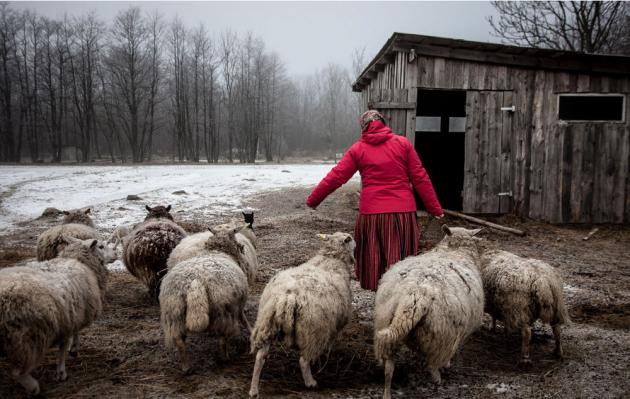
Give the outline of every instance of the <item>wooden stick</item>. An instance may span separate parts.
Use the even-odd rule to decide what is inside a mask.
[[[512,228],[503,226],[495,223],[490,222],[474,217],[458,212],[444,209],[444,213],[447,215],[457,217],[471,222],[489,227],[494,229],[511,233],[520,236],[525,236],[526,232],[522,230]]]
[[[583,240],[586,241],[588,240],[595,234],[599,231],[599,228],[595,228],[591,230],[587,235],[583,237]]]

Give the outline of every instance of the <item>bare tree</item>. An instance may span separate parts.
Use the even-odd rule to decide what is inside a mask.
[[[508,43],[533,47],[569,50],[591,53],[614,53],[623,50],[622,41],[622,34],[627,25],[628,3],[613,1],[597,1],[509,2],[496,1],[492,3],[499,14],[499,19],[488,18],[494,34]]]
[[[0,161],[19,161],[19,154],[16,148],[16,142],[14,132],[14,116],[13,109],[14,93],[13,86],[16,73],[16,44],[15,40],[17,25],[15,12],[9,8],[7,2],[0,4],[0,139],[2,144],[0,151]]]
[[[227,29],[221,33],[220,40],[220,52],[222,69],[223,83],[223,95],[225,107],[227,128],[226,131],[228,140],[228,161],[233,163],[233,138],[236,131],[234,119],[234,114],[236,103],[236,97],[234,87],[234,83],[236,76],[237,61],[236,54],[236,48],[238,44],[238,39],[236,33],[231,30]]]
[[[147,105],[147,101],[151,96],[151,60],[147,49],[150,36],[144,20],[138,7],[131,7],[116,16],[111,32],[111,42],[107,63],[111,72],[112,82],[121,101],[117,102],[117,108],[120,124],[123,128],[131,149],[133,162],[142,162],[147,131],[143,111]]]

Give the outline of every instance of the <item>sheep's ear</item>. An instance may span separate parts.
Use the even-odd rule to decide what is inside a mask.
[[[98,241],[97,240],[93,240],[90,245],[90,249],[94,249],[98,243]]]
[[[351,242],[352,241],[352,237],[349,235],[344,239],[344,243],[346,243],[346,244]]]
[[[152,210],[152,208],[150,206],[146,205],[145,204],[145,209],[149,212],[153,211]]]
[[[442,230],[446,235],[451,236],[452,234],[452,232],[449,227],[445,224],[443,225],[442,226]]]
[[[326,241],[328,240],[328,236],[325,234],[317,234],[317,235],[321,240]]]
[[[217,235],[219,231],[220,230],[218,230],[214,227],[208,227],[208,230],[215,235]]]
[[[171,205],[169,204],[166,208],[166,210],[167,212],[171,210]]]
[[[84,214],[90,214],[91,210],[91,208],[87,208],[84,212]]]
[[[472,234],[470,235],[475,236],[481,232],[484,231],[484,228],[480,228],[472,230]]]
[[[61,212],[65,215],[69,215],[70,213],[71,212],[65,210]]]

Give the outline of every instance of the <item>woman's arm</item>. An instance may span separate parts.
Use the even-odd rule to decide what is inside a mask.
[[[351,147],[346,153],[339,162],[322,180],[309,196],[307,199],[306,203],[308,207],[315,208],[330,194],[350,179],[357,171],[358,167],[352,154]]]
[[[412,145],[407,140],[408,154],[408,173],[413,186],[420,197],[426,209],[432,216],[439,217],[443,217],[443,211],[429,177],[421,162],[419,157]]]

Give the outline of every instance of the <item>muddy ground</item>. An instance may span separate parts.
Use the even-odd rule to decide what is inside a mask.
[[[549,327],[537,325],[532,346],[533,367],[526,370],[518,369],[519,337],[489,332],[489,321],[464,344],[439,388],[433,387],[414,354],[406,349],[400,350],[393,382],[394,397],[477,398],[607,398],[628,397],[630,385],[630,226],[603,226],[588,242],[581,239],[590,231],[590,226],[555,226],[520,220],[514,217],[503,217],[495,221],[529,231],[525,238],[487,230],[483,236],[505,250],[545,260],[558,269],[564,278],[566,299],[573,321],[563,329],[565,360],[560,362],[553,357],[553,341]],[[194,371],[190,376],[181,374],[177,359],[165,350],[159,325],[159,307],[150,301],[143,286],[126,272],[111,272],[104,315],[81,334],[81,350],[78,358],[67,361],[69,380],[62,383],[54,381],[55,351],[51,349],[44,364],[35,373],[42,387],[44,398],[114,397],[119,398],[209,398],[246,398],[254,359],[249,353],[247,333],[232,343],[230,360],[220,360],[217,340],[203,335],[192,336],[189,341]],[[318,389],[306,389],[302,383],[296,354],[286,348],[274,347],[262,372],[261,397],[320,398],[377,398],[382,394],[382,370],[372,356],[372,314],[374,294],[360,290],[354,280],[354,318],[344,330],[333,350],[314,367],[314,376],[319,382]],[[246,204],[259,209],[255,226],[259,239],[260,273],[251,293],[246,315],[254,323],[258,298],[265,284],[276,272],[301,263],[311,256],[318,246],[316,233],[351,232],[358,202],[357,187],[350,186],[336,192],[315,213],[302,206],[309,189],[292,189],[262,194],[248,200]],[[0,267],[6,267],[33,256],[37,233],[59,221],[41,218],[24,224],[14,231],[0,235]],[[0,398],[24,397],[22,390],[11,380],[7,364],[0,357]],[[421,218],[424,250],[429,248],[442,237],[437,222]],[[197,220],[194,215],[177,215],[189,232],[201,230],[204,226],[226,220]],[[448,224],[467,226],[462,221],[449,219]]]

